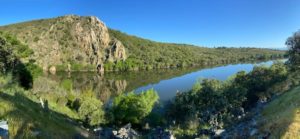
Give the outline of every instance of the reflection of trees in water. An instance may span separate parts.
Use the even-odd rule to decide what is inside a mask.
[[[40,90],[48,90],[46,92],[54,92],[56,91],[64,93],[60,94],[61,95],[66,93],[66,91],[62,91],[59,87],[64,80],[70,80],[72,83],[73,93],[79,93],[83,91],[81,90],[91,89],[101,101],[106,102],[112,97],[116,96],[122,93],[132,91],[140,87],[145,86],[149,84],[153,84],[158,83],[162,80],[166,80],[172,78],[180,76],[203,69],[204,67],[191,67],[189,68],[163,69],[146,71],[142,71],[120,72],[122,73],[114,72],[106,73],[101,76],[95,73],[91,72],[78,72],[70,73],[62,72],[55,75],[44,75],[43,79],[37,79],[34,86],[38,86],[35,84],[40,84],[40,86],[34,88],[40,88]],[[218,66],[224,66],[222,64],[208,67],[205,68],[210,68]]]
[[[95,94],[101,101],[106,102],[112,97],[116,96],[125,91],[127,84],[126,80],[121,80],[107,79],[102,76],[100,76],[95,73],[72,73],[71,76],[66,76],[66,73],[60,73],[56,75],[46,75],[43,77],[39,77],[35,80],[34,87],[34,91],[37,92],[41,92],[57,94],[61,95],[66,94],[67,90],[63,89],[63,87],[61,87],[62,82],[66,80],[70,80],[72,84],[71,84],[73,91],[72,90],[73,95],[77,96],[78,94],[84,90],[90,89],[97,94]]]
[[[127,84],[126,80],[121,80],[107,79],[102,76],[100,76],[96,74],[84,73],[86,74],[79,73],[81,74],[76,74],[71,77],[73,82],[74,89],[77,90],[90,89],[97,94],[95,95],[104,102],[106,102],[112,97],[116,96],[125,91]]]
[[[134,71],[118,73],[106,73],[104,76],[105,78],[110,79],[117,79],[126,80],[127,82],[127,87],[125,91],[127,92],[132,91],[140,87],[145,86],[150,84],[154,84],[158,83],[162,80],[165,80],[180,76],[193,72],[195,72],[202,69],[215,67],[220,66],[224,66],[224,64],[217,64],[213,66],[205,66],[207,67],[200,66],[188,67],[184,68],[164,69],[155,69],[148,71]]]

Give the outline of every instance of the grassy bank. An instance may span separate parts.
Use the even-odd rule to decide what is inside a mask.
[[[263,117],[260,123],[260,131],[264,133],[270,133],[270,138],[299,138],[300,136],[300,87],[297,87],[289,91],[267,105],[263,111],[262,114]]]
[[[0,94],[0,119],[4,119],[8,121],[9,125],[9,134],[10,138],[73,138],[77,136],[82,136],[79,134],[85,132],[75,124],[69,121],[67,116],[56,112],[51,110],[47,110],[43,109],[41,105],[36,100],[32,99],[24,94],[29,93],[20,88],[16,87],[17,88],[11,88],[5,92],[1,91]]]

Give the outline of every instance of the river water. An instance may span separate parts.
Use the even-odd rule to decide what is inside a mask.
[[[275,61],[265,61],[267,62],[248,63],[236,64],[222,65],[214,67],[198,67],[179,69],[165,69],[146,71],[137,71],[118,73],[107,73],[101,76],[95,73],[58,73],[55,75],[45,75],[44,77],[49,81],[54,82],[59,85],[67,81],[72,82],[73,90],[79,92],[85,89],[90,89],[96,93],[96,96],[104,102],[108,102],[111,98],[125,92],[136,91],[134,92],[139,93],[145,90],[152,88],[158,92],[161,102],[165,102],[172,99],[178,91],[182,92],[190,90],[197,81],[202,78],[210,78],[222,80],[226,80],[226,79],[240,71],[244,71],[248,72],[252,70],[254,66],[261,65],[270,66]]]

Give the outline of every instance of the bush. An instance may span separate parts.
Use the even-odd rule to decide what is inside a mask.
[[[27,70],[30,71],[31,74],[33,78],[35,78],[42,74],[43,71],[42,68],[35,64],[34,65],[34,61],[31,61],[25,64]]]
[[[132,92],[127,94],[128,95],[121,95],[115,98],[113,102],[113,106],[112,106],[111,110],[114,116],[114,119],[117,124],[131,123],[136,124],[140,123],[142,119],[149,115],[153,108],[155,104],[158,100],[159,98],[156,92],[152,89],[147,91],[140,94],[136,94]]]
[[[104,110],[103,112],[102,107],[103,105],[101,101],[96,99],[97,98],[85,98],[82,103],[80,107],[79,108],[78,113],[80,118],[86,123],[92,126],[100,125],[100,124],[105,122],[104,117]]]
[[[255,67],[251,72],[247,73],[243,71],[238,73],[231,79],[223,82],[213,79],[205,79],[195,85],[195,87],[189,92],[177,94],[174,101],[171,105],[168,114],[171,118],[176,120],[184,128],[188,129],[203,128],[213,128],[226,126],[238,120],[238,117],[244,114],[245,110],[252,108],[256,105],[259,99],[267,99],[273,96],[275,92],[269,90],[273,86],[286,80],[287,76],[287,69],[283,63],[276,63],[269,67]]]

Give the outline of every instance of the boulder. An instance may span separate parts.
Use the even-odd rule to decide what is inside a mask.
[[[216,131],[215,129],[215,134],[216,136],[220,136],[221,134],[225,132],[225,130],[223,129],[217,129]]]
[[[96,138],[102,138],[119,139],[136,139],[140,137],[140,136],[135,130],[131,129],[131,124],[128,124],[118,130],[113,130],[109,128],[104,128],[106,129],[100,128],[94,129],[95,134]]]
[[[55,66],[51,66],[49,69],[49,72],[52,74],[56,74],[56,67]]]
[[[7,121],[0,121],[0,138],[7,139],[9,138],[9,133],[8,135],[9,132],[8,125]]]
[[[130,123],[121,128],[116,132],[114,132],[114,138],[119,139],[135,139],[139,137],[138,133],[134,130],[132,128],[131,130],[131,125]]]

